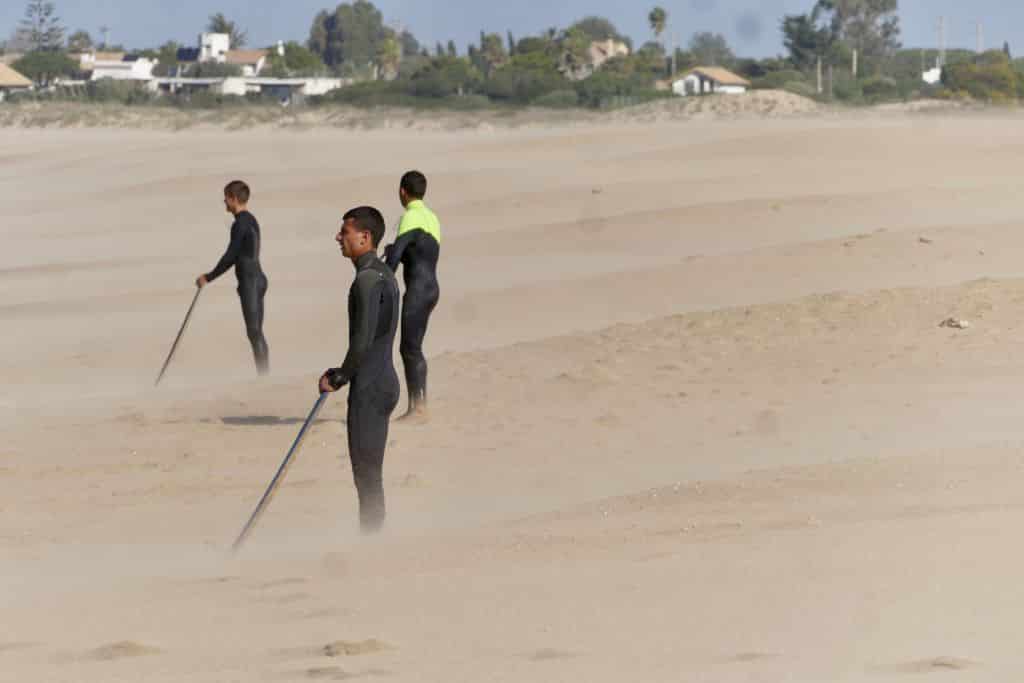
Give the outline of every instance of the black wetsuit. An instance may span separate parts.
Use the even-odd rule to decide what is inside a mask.
[[[260,227],[254,216],[246,210],[237,214],[230,233],[230,241],[226,251],[212,271],[206,274],[206,280],[210,283],[234,265],[238,286],[237,291],[239,295],[247,336],[251,344],[258,371],[263,375],[269,371],[269,348],[262,329],[264,314],[264,298],[268,288],[268,281],[260,265]]]
[[[422,348],[430,316],[439,301],[440,292],[437,277],[440,246],[437,240],[425,230],[414,229],[399,236],[394,243],[385,249],[387,267],[396,272],[400,262],[404,266],[403,276],[405,287],[402,310],[400,352],[403,362],[411,406],[426,400],[427,382],[427,363]]]
[[[399,400],[400,386],[393,362],[393,346],[398,323],[399,291],[394,275],[374,253],[367,253],[356,262],[357,273],[349,293],[348,303],[349,325],[349,349],[341,367],[327,370],[328,382],[337,389],[349,383],[347,422],[349,454],[359,499],[361,527],[366,532],[373,532],[380,528],[385,518],[385,502],[382,477],[382,470],[390,417]]]

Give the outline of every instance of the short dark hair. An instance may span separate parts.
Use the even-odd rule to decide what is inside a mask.
[[[383,238],[386,230],[385,221],[380,211],[373,207],[367,206],[363,206],[351,209],[344,214],[342,221],[353,220],[357,228],[362,231],[370,233],[374,248],[378,246]]]
[[[425,196],[427,188],[427,180],[425,175],[418,171],[413,170],[408,172],[403,175],[400,182],[400,186],[408,195],[414,199],[421,199]]]
[[[224,194],[233,198],[244,205],[249,201],[250,195],[250,188],[246,183],[240,180],[234,180],[227,184],[224,189]]]

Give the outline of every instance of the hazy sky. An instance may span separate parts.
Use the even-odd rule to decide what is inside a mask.
[[[249,31],[251,44],[264,47],[279,39],[304,41],[316,11],[337,5],[336,0],[55,0],[60,17],[70,29],[83,28],[97,37],[100,25],[109,25],[111,43],[122,43],[131,48],[154,46],[170,40],[192,45],[211,13],[222,11]],[[558,0],[376,0],[388,23],[399,19],[427,46],[454,38],[462,52],[469,43],[477,41],[480,30],[503,32],[510,28],[518,38],[555,26],[562,27],[589,13],[608,17],[639,45],[650,37],[645,15],[657,0]],[[814,0],[666,0],[659,3],[669,11],[671,26],[683,44],[693,32],[705,30],[724,33],[739,55],[768,56],[783,52],[778,24],[782,14],[808,11]],[[978,21],[984,25],[984,41],[988,47],[1001,46],[1004,40],[1024,55],[1024,3],[1017,0],[900,0],[904,45],[911,47],[933,46],[937,41],[937,20],[942,13],[947,17],[949,46],[975,47]],[[0,36],[10,36],[24,13],[24,0],[0,0]]]

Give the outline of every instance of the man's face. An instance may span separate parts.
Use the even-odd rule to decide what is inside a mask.
[[[358,229],[353,219],[349,219],[344,221],[341,228],[335,238],[341,248],[342,253],[345,257],[349,258],[364,251],[370,240],[370,235],[366,232]]]
[[[229,194],[225,193],[224,198],[224,202],[225,208],[228,213],[235,214],[237,209],[237,200]]]
[[[399,190],[399,197],[401,205],[404,207],[408,204],[408,196],[404,189],[400,185]]]

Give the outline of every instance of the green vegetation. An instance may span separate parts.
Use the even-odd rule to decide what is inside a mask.
[[[228,20],[223,13],[216,13],[210,17],[206,28],[207,32],[228,34],[230,49],[236,49],[245,47],[248,41],[247,32],[238,26],[236,22]]]
[[[327,75],[329,71],[318,55],[306,47],[296,42],[289,42],[284,45],[284,56],[279,55],[276,51],[272,51],[267,62],[268,75],[275,77],[298,77]]]
[[[936,50],[902,49],[899,41],[898,0],[818,0],[809,14],[784,16],[781,27],[788,56],[789,67],[754,79],[755,87],[781,87],[794,92],[808,93],[819,99],[831,99],[852,105],[909,100],[922,97],[968,98],[991,103],[1007,103],[1024,95],[1024,64],[1018,66],[1011,60],[1009,45],[980,55],[968,50],[951,50],[946,53],[941,87],[923,83],[922,74],[939,63],[940,55]],[[822,70],[822,94],[817,91],[817,70],[820,62]]]
[[[461,52],[452,40],[424,47],[409,30],[389,26],[380,10],[369,0],[348,0],[318,13],[311,22],[308,40],[269,49],[265,75],[276,77],[344,76],[356,80],[356,84],[310,100],[311,105],[342,103],[364,107],[389,106],[467,110],[529,107],[610,109],[670,96],[667,80],[696,66],[720,66],[734,71],[758,89],[780,89],[821,100],[856,105],[939,96],[1002,103],[1024,98],[1024,60],[1013,60],[1009,44],[981,55],[965,50],[949,50],[941,85],[925,85],[921,73],[939,63],[936,51],[901,48],[897,0],[809,0],[810,12],[782,17],[779,25],[787,54],[765,60],[738,57],[722,35],[698,30],[684,49],[668,53],[662,39],[671,26],[669,12],[657,5],[644,13],[653,39],[637,48],[606,18],[588,15],[563,29],[551,28],[536,35],[517,38],[507,31],[480,31],[479,40]],[[84,51],[95,45],[90,35],[82,30],[66,36],[53,1],[28,0],[25,18],[12,41],[25,55],[13,66],[46,90],[57,80],[80,77],[78,64],[64,50]],[[224,64],[178,64],[178,44],[170,42],[139,54],[159,61],[153,74],[216,78],[240,75],[240,67]],[[134,105],[148,103],[153,97],[127,85],[90,84],[54,95]],[[247,32],[220,12],[211,16],[206,29],[230,34],[232,48],[246,45]],[[216,106],[244,103],[253,98],[220,98],[201,92],[186,99],[166,99],[177,106]],[[625,45],[627,54],[609,57],[600,43],[611,40]]]
[[[79,30],[69,36],[67,40],[67,49],[72,52],[79,53],[85,52],[93,49],[94,43],[89,33],[83,30]]]
[[[1012,62],[1007,54],[1000,49],[984,53],[975,61],[957,63],[947,67],[943,74],[943,83],[954,97],[967,95],[974,99],[994,103],[1008,103],[1024,95],[1024,72]]]
[[[38,50],[29,53],[13,63],[12,67],[17,71],[37,84],[45,86],[59,78],[70,78],[75,76],[79,70],[79,65],[64,52],[47,50]]]

